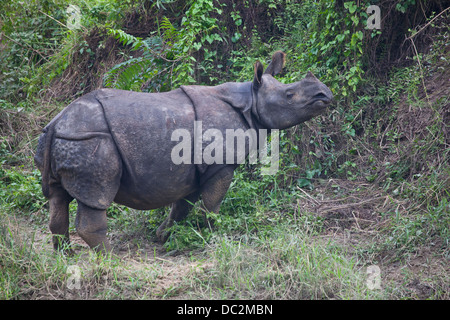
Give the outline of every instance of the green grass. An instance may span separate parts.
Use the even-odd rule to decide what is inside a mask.
[[[213,256],[214,267],[207,271],[202,277],[194,278],[192,285],[195,289],[193,297],[203,299],[332,299],[361,299],[377,297],[377,292],[369,292],[366,285],[364,272],[353,257],[347,256],[344,249],[335,246],[331,243],[322,243],[290,225],[282,224],[267,232],[254,236],[244,237],[237,240],[224,236],[215,237],[207,250]]]
[[[46,201],[41,192],[40,177],[40,173],[37,169],[30,172],[24,172],[19,168],[6,169],[0,168],[0,204],[12,206],[14,208],[20,209],[26,212],[34,212],[40,209]]]
[[[49,298],[68,299],[72,298],[107,299],[136,299],[178,297],[202,299],[257,299],[327,299],[331,298],[346,299],[360,299],[377,297],[378,292],[368,292],[365,283],[364,272],[353,257],[347,255],[344,249],[335,246],[331,243],[321,243],[291,225],[283,224],[257,235],[244,236],[235,240],[230,237],[214,234],[201,252],[182,259],[178,264],[176,258],[165,257],[161,258],[151,252],[130,252],[128,257],[118,256],[106,257],[98,256],[89,251],[79,251],[73,258],[52,252],[48,234],[46,239],[37,239],[22,230],[13,231],[15,227],[24,221],[11,221],[2,214],[0,250],[1,280],[1,299],[24,299]],[[80,289],[70,289],[68,285],[75,273],[71,271],[70,266],[78,268]],[[184,275],[173,276],[174,271]],[[157,280],[167,278],[167,283]]]
[[[62,274],[62,265],[57,257],[53,257],[47,253],[43,252],[37,252],[32,245],[35,241],[35,233],[24,233],[18,221],[14,221],[3,212],[0,212],[0,299],[22,299],[31,298],[34,292],[46,285],[51,286],[57,286],[61,285],[61,281],[56,279]],[[48,279],[52,279],[49,284]]]

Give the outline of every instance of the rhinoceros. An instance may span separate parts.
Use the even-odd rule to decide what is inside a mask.
[[[170,213],[156,232],[158,239],[163,242],[167,240],[168,230],[174,223],[186,217],[192,206],[201,196],[204,208],[210,212],[218,213],[222,201],[231,183],[234,171],[240,164],[221,161],[210,163],[191,161],[173,162],[173,151],[180,141],[172,137],[175,130],[194,135],[195,123],[201,122],[203,132],[212,129],[224,134],[228,129],[259,130],[285,129],[308,120],[324,111],[333,99],[331,91],[310,72],[301,81],[289,84],[282,84],[273,77],[282,70],[285,63],[285,54],[277,50],[265,71],[260,61],[255,62],[253,81],[238,83],[230,82],[215,86],[186,85],[169,92],[157,93],[144,93],[105,88],[96,90],[75,100],[64,109],[42,130],[35,157],[35,164],[41,172],[43,195],[49,199],[50,222],[49,226],[53,236],[53,245],[55,249],[69,248],[69,204],[73,199],[77,199],[78,207],[75,222],[77,233],[93,250],[111,252],[111,246],[107,238],[107,220],[106,209],[114,202],[139,210],[147,210],[171,205]],[[184,154],[185,160],[194,154]]]

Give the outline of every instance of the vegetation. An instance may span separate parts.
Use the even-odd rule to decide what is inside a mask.
[[[257,0],[234,1],[200,0],[195,1],[159,0],[53,0],[20,2],[0,0],[0,163],[0,299],[163,299],[170,298],[225,299],[449,299],[450,217],[450,131],[449,10],[438,0],[323,1]],[[276,49],[287,53],[288,62],[278,81],[286,83],[300,80],[309,69],[333,90],[336,101],[328,113],[280,134],[280,169],[275,176],[261,176],[259,166],[246,164],[239,169],[218,215],[206,214],[216,222],[213,231],[206,226],[201,206],[196,205],[188,218],[176,226],[164,247],[153,242],[156,230],[168,208],[142,212],[115,205],[109,209],[109,236],[118,254],[109,258],[95,256],[76,235],[73,225],[77,205],[71,204],[71,234],[76,254],[68,258],[51,251],[47,202],[40,191],[40,176],[32,160],[41,128],[73,99],[101,86],[148,92],[168,91],[186,83],[213,85],[229,81],[251,81],[255,60],[266,61]],[[381,29],[367,29],[367,6],[377,4],[383,17]],[[369,287],[367,271],[369,266],[378,266],[381,273],[381,287]],[[70,286],[75,265],[80,281],[78,289]],[[70,15],[76,5],[81,14]]]

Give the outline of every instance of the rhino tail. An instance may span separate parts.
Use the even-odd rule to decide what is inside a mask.
[[[53,123],[43,129],[43,139],[42,152],[43,150],[42,159],[42,169],[41,173],[42,179],[42,189],[43,195],[47,198],[49,198],[49,185],[50,179],[51,161],[50,156],[52,143],[55,130],[54,127],[54,123]]]

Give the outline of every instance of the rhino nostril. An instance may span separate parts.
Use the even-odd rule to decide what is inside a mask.
[[[329,101],[331,99],[328,96],[321,92],[322,93],[317,94],[313,97],[314,99],[323,100]]]

